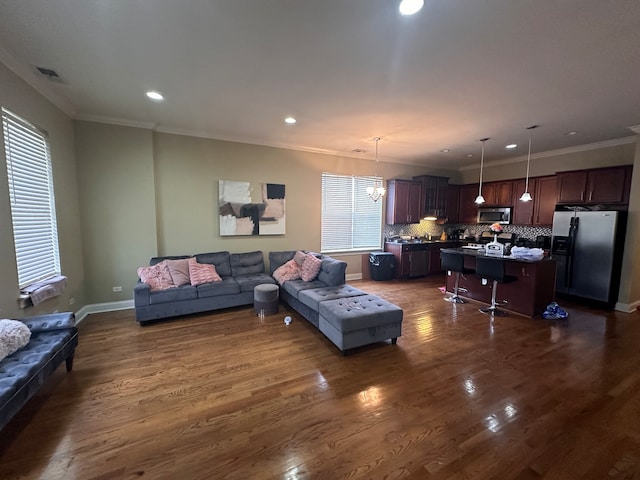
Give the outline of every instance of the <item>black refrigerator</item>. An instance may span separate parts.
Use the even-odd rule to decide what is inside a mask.
[[[596,302],[613,309],[618,296],[626,222],[626,212],[607,210],[589,210],[584,207],[565,207],[565,211],[555,211],[553,221],[551,255],[557,261],[556,292]]]

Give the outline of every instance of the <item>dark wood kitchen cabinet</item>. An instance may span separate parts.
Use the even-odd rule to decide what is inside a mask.
[[[577,171],[557,172],[557,204],[628,204],[629,200],[632,166],[619,166]]]
[[[447,203],[448,177],[423,175],[413,177],[413,180],[422,183],[423,204],[422,205],[421,217],[431,216],[429,217],[444,218],[447,214],[446,209]]]
[[[540,226],[551,226],[553,222],[553,217],[556,205],[557,189],[557,180],[556,176],[536,177],[536,186],[534,198],[533,225]]]
[[[536,178],[530,178],[529,181],[528,190],[534,200],[528,202],[524,202],[519,200],[525,190],[526,183],[524,179],[514,181],[513,196],[513,208],[511,222],[515,225],[533,225],[534,213],[534,203],[537,199],[535,194],[537,182]]]
[[[485,200],[484,206],[508,206],[512,205],[513,199],[513,180],[508,181],[490,182],[483,184],[482,193]]]
[[[459,216],[460,194],[460,185],[448,185],[447,192],[446,214],[448,223],[459,223]]]
[[[429,266],[428,248],[428,244],[415,243],[415,244],[410,243],[400,244],[386,241],[384,249],[385,251],[393,253],[396,261],[396,278],[402,278],[423,276],[427,274]]]
[[[513,197],[513,207],[512,224],[517,225],[523,225],[544,226],[551,225],[553,221],[553,214],[555,210],[556,194],[556,176],[547,176],[545,177],[537,177],[529,179],[529,186],[528,190],[534,200],[527,202],[523,202],[519,200],[525,189],[525,179],[522,179],[514,181]]]
[[[386,223],[390,225],[397,224],[420,223],[423,198],[422,193],[422,183],[408,180],[395,179],[387,181],[387,190],[386,219]]]
[[[459,206],[459,223],[464,224],[477,224],[478,205],[474,202],[478,194],[478,184],[460,185]]]

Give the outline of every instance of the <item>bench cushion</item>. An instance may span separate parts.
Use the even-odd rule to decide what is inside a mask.
[[[324,301],[357,296],[366,295],[366,293],[358,289],[346,284],[338,286],[331,286],[327,287],[303,290],[298,293],[298,300],[318,312],[319,307],[319,303]]]
[[[341,332],[347,332],[375,327],[392,323],[398,323],[402,322],[403,316],[403,312],[401,308],[382,299],[373,295],[364,295],[362,296],[351,297],[325,301],[320,303],[319,310],[320,317],[324,319],[336,329]]]

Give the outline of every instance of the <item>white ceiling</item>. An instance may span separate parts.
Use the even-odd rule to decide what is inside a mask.
[[[142,125],[159,130],[267,145],[371,158],[375,150],[373,137],[380,136],[379,160],[455,169],[479,162],[480,138],[491,137],[486,146],[486,162],[527,154],[527,125],[541,124],[533,135],[533,153],[630,137],[629,127],[640,125],[640,0],[426,0],[422,12],[408,18],[398,15],[396,0],[0,0],[0,59],[75,118]],[[56,69],[65,83],[54,83],[34,74],[34,65]],[[163,103],[150,102],[143,93],[156,88],[167,97]],[[299,122],[287,127],[282,120],[292,114]],[[503,149],[510,142],[520,145],[513,152]],[[354,149],[366,149],[366,154],[353,153]]]

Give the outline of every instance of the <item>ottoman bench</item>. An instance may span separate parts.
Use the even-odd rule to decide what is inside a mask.
[[[403,312],[401,308],[374,295],[357,296],[323,301],[319,302],[319,329],[326,336],[344,353],[350,349],[390,339],[392,344],[397,343],[397,337],[401,335],[401,326],[403,318]]]
[[[254,312],[258,315],[262,312],[266,315],[273,315],[278,313],[279,299],[279,287],[274,284],[260,284],[254,287]]]

